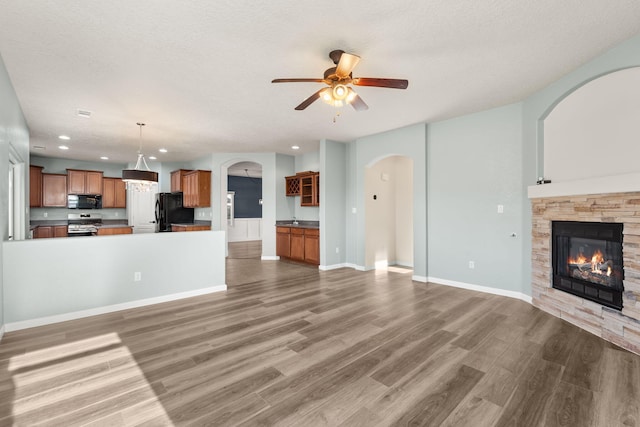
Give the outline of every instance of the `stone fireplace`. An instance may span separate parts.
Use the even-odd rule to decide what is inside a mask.
[[[535,306],[635,353],[640,354],[640,192],[590,195],[545,197],[532,198],[532,299]],[[568,243],[562,248],[556,248],[555,259],[552,254],[554,247]],[[621,254],[616,253],[616,245],[621,243]],[[621,241],[617,241],[617,230],[621,231]],[[581,227],[583,231],[573,232]]]

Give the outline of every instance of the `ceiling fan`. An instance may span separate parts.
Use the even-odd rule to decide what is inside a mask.
[[[321,99],[331,105],[336,107],[340,107],[346,104],[351,104],[356,111],[363,111],[368,109],[367,105],[353,89],[348,85],[404,89],[408,88],[408,81],[400,79],[355,77],[351,76],[353,70],[360,60],[359,56],[347,53],[341,50],[334,50],[329,53],[330,59],[334,62],[335,66],[328,69],[324,72],[324,78],[320,79],[312,78],[284,78],[272,80],[272,83],[307,82],[325,83],[328,87],[322,88],[306,99],[294,109],[297,110],[304,110],[316,100]]]

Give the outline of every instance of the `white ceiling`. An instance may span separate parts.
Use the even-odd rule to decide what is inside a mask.
[[[0,50],[31,130],[31,146],[47,147],[33,152],[40,155],[96,161],[102,154],[117,162],[133,162],[139,143],[137,121],[146,122],[142,139],[143,151],[164,161],[188,161],[212,152],[276,152],[294,154],[316,150],[321,138],[344,141],[411,124],[439,120],[518,101],[640,31],[640,2],[636,0],[491,0],[313,1],[272,0],[267,2],[192,0],[123,0],[95,1],[1,0],[0,5]],[[353,77],[380,77],[409,79],[408,90],[356,87],[370,109],[359,113],[349,107],[339,110],[317,101],[304,111],[294,111],[294,107],[322,86],[316,83],[270,83],[273,78],[298,77],[319,78],[332,64],[327,54],[335,48],[362,56]],[[70,135],[70,150],[63,152],[57,149],[60,134]],[[92,119],[79,118],[77,109],[92,111]],[[165,155],[156,152],[161,146],[169,150]],[[291,150],[291,145],[300,145],[298,153]]]

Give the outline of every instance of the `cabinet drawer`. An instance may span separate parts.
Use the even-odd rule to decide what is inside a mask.
[[[303,235],[305,233],[305,229],[299,228],[291,228],[291,234]]]
[[[289,234],[290,232],[290,228],[288,227],[276,227],[277,233],[284,233]]]
[[[308,236],[319,236],[319,229],[305,229],[305,233],[304,234]]]

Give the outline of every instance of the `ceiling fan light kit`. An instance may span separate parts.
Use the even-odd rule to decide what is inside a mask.
[[[304,78],[292,78],[274,79],[271,83],[305,82],[324,83],[329,86],[319,90],[299,104],[295,109],[300,111],[305,109],[319,98],[326,103],[335,107],[341,107],[349,103],[357,111],[363,111],[368,109],[367,105],[353,89],[349,85],[404,89],[408,88],[408,81],[400,79],[376,78],[353,78],[351,73],[360,60],[359,56],[347,53],[341,50],[334,50],[329,53],[329,56],[336,66],[328,69],[324,73],[324,79]]]

